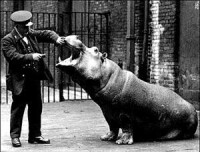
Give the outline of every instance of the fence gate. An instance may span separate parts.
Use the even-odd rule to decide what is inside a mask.
[[[54,13],[49,13],[33,12],[33,16],[32,21],[34,23],[33,28],[34,29],[42,30],[47,29],[54,30],[62,36],[66,36],[72,34],[78,35],[84,44],[89,47],[93,46],[97,46],[101,52],[105,52],[109,53],[108,40],[108,13],[100,13],[78,12],[66,12],[62,14]],[[66,100],[86,100],[90,98],[86,92],[77,84],[72,81],[70,77],[55,67],[55,65],[58,61],[58,57],[64,58],[68,56],[68,52],[66,52],[64,47],[57,47],[53,44],[45,43],[41,43],[40,46],[42,52],[46,54],[45,62],[46,62],[50,70],[53,75],[55,81],[51,84],[45,81],[41,81],[41,85],[42,95],[43,102],[58,102]],[[0,52],[0,70],[1,68],[0,77],[0,95],[1,93],[0,100],[1,103],[8,103],[12,101],[12,97],[11,92],[7,90],[6,85],[6,77],[8,65],[1,51]],[[13,29],[13,23],[10,19],[11,11],[1,11],[1,31],[0,36],[2,38]]]

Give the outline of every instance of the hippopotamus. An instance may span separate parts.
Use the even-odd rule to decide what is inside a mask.
[[[160,140],[183,139],[193,137],[197,128],[198,122],[197,113],[193,105],[185,100],[172,90],[156,84],[151,84],[140,79],[130,71],[122,69],[114,62],[108,58],[106,53],[101,53],[98,48],[94,46],[89,48],[75,35],[70,35],[65,37],[66,47],[70,52],[70,57],[62,60],[59,57],[59,61],[56,65],[60,70],[65,72],[71,76],[73,81],[79,84],[90,96],[93,101],[100,106],[100,107],[109,127],[109,132],[99,138],[104,141],[114,141],[118,144],[132,144],[136,141],[153,140]]]

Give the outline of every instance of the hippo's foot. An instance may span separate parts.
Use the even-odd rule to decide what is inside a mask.
[[[121,137],[116,141],[116,144],[133,144],[134,142],[132,133],[126,132],[124,133],[123,133]]]
[[[104,141],[115,141],[116,140],[118,135],[114,132],[112,131],[111,131],[106,134],[100,137],[101,140]]]

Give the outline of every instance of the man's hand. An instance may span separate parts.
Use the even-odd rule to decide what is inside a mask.
[[[40,59],[45,57],[47,55],[38,53],[34,53],[32,54],[33,60],[39,61]]]
[[[56,41],[57,44],[61,45],[65,43],[65,38],[63,37],[59,37]]]

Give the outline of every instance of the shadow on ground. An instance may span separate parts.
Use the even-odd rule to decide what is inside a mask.
[[[51,145],[36,145],[28,144],[27,140],[28,136],[28,129],[27,110],[25,111],[23,123],[22,133],[21,137],[22,147],[18,148],[12,148],[9,135],[10,104],[1,104],[1,152],[42,152],[108,152],[199,152],[199,126],[194,138],[186,140],[169,141],[155,142],[139,142],[132,145],[117,145],[113,142],[106,142],[100,140],[100,136],[104,134],[108,131],[108,126],[105,120],[99,107],[91,100],[85,101],[68,101],[56,103],[43,103],[42,126],[42,132],[44,137],[51,139]]]

